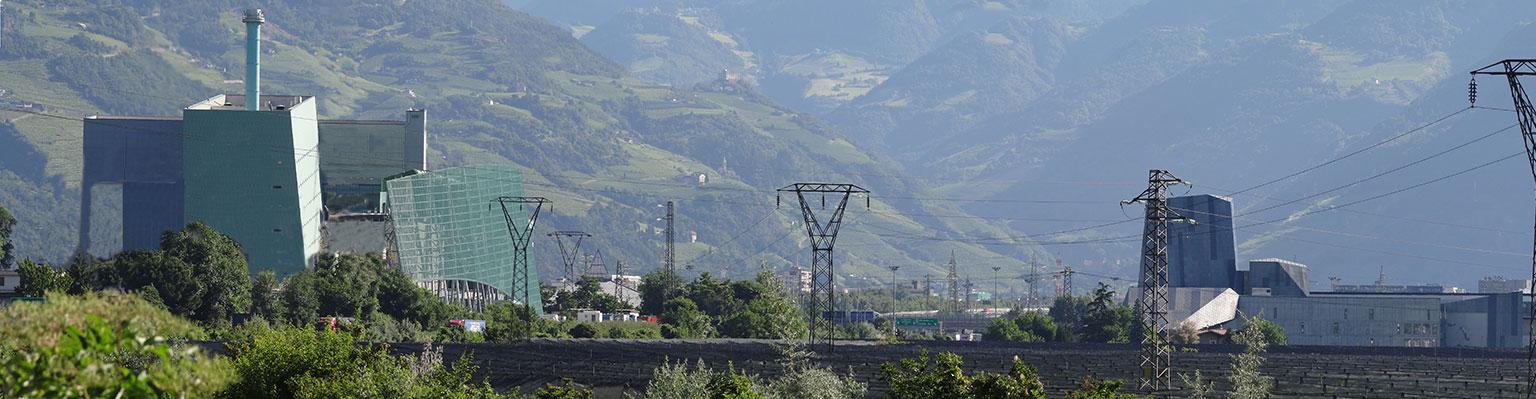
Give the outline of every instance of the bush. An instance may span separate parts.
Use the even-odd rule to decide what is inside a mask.
[[[384,346],[358,345],[346,334],[293,327],[284,327],[256,332],[247,340],[229,343],[241,381],[224,393],[228,398],[315,398],[376,397],[437,399],[446,398],[501,398],[488,385],[469,383],[474,369],[470,356],[461,357],[452,367],[443,365],[440,350],[435,350],[429,345],[417,356],[391,356]]]
[[[0,335],[0,353],[8,353],[31,347],[54,347],[68,326],[80,328],[87,326],[89,317],[100,318],[104,323],[120,333],[144,337],[161,337],[172,340],[195,340],[207,338],[206,332],[194,323],[176,316],[133,295],[121,293],[104,292],[75,296],[51,293],[44,302],[16,302],[0,311]]]
[[[599,333],[598,329],[589,323],[581,323],[571,328],[569,332],[570,336],[574,338],[593,338],[597,337]]]
[[[208,397],[227,386],[235,375],[227,360],[205,355],[197,347],[176,347],[167,343],[170,338],[202,338],[204,333],[196,326],[129,294],[93,294],[82,298],[51,294],[46,303],[17,303],[0,312],[0,328],[7,332],[0,340],[0,397],[88,398],[95,397]]]
[[[1119,393],[1118,391],[1123,387],[1124,383],[1118,380],[1107,380],[1095,381],[1091,378],[1084,378],[1081,389],[1067,393],[1067,399],[1135,399],[1139,397],[1132,394]]]
[[[783,369],[782,375],[778,378],[766,381],[760,389],[765,397],[779,399],[853,399],[866,397],[867,385],[857,381],[852,375],[841,376],[828,369],[811,365],[808,360],[810,353],[797,343],[780,348],[780,365]]]
[[[561,385],[547,384],[542,387],[533,394],[534,399],[593,399],[594,393],[591,389],[574,384],[570,379],[565,379]]]
[[[902,359],[897,362],[882,364],[881,369],[882,376],[890,386],[890,397],[897,399],[960,399],[972,397],[970,390],[970,382],[963,372],[961,355],[945,352],[931,358],[925,349],[917,358]]]

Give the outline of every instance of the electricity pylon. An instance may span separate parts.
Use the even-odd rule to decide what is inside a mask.
[[[959,313],[961,309],[960,280],[957,265],[955,258],[954,251],[952,250],[950,261],[946,265],[947,270],[948,294],[951,309],[953,313]]]
[[[566,280],[573,282],[577,281],[579,276],[577,268],[577,263],[581,256],[581,244],[584,238],[592,237],[590,234],[580,231],[557,231],[546,235],[554,238],[557,242],[565,269],[564,268]],[[573,241],[569,247],[565,244],[567,239]]]
[[[793,193],[799,202],[803,216],[806,230],[812,246],[811,279],[811,290],[807,298],[810,323],[810,345],[824,345],[826,350],[830,352],[835,328],[830,317],[835,308],[835,280],[833,251],[836,238],[842,224],[844,212],[849,198],[856,194],[864,194],[867,208],[869,204],[868,190],[852,184],[796,183],[777,190],[779,194]],[[826,209],[826,198],[829,193],[837,198],[835,210],[827,217],[825,223],[820,222],[806,194],[820,194],[822,210]]]
[[[543,205],[553,203],[549,199],[541,197],[526,197],[502,196],[495,200],[501,207],[509,234],[514,244],[514,255],[512,261],[512,285],[508,294],[508,298],[527,307],[530,317],[526,320],[528,337],[532,336],[532,320],[541,310],[542,305],[537,288],[537,281],[532,281],[530,271],[529,248],[533,231]],[[508,205],[516,205],[520,211],[531,209],[527,214],[526,224],[518,226]]]
[[[1141,270],[1141,296],[1138,300],[1137,307],[1141,321],[1139,328],[1141,333],[1141,371],[1140,388],[1155,391],[1171,389],[1171,357],[1161,338],[1161,332],[1168,326],[1168,223],[1190,221],[1170,209],[1167,202],[1169,185],[1188,184],[1165,170],[1149,170],[1148,188],[1135,198],[1121,202],[1123,204],[1142,203],[1145,207],[1145,227],[1143,240]]]
[[[1470,72],[1474,78],[1469,84],[1468,102],[1475,106],[1476,98],[1476,75],[1489,75],[1504,76],[1508,83],[1533,178],[1536,178],[1536,113],[1519,80],[1520,76],[1536,76],[1536,59],[1507,59]],[[1526,386],[1524,397],[1531,398],[1536,390],[1536,334],[1528,334],[1526,369]],[[1530,305],[1527,319],[1528,331],[1536,331],[1536,305]],[[1532,280],[1536,280],[1536,242],[1533,242],[1533,259],[1531,276]]]
[[[665,224],[665,252],[663,255],[662,269],[668,273],[675,273],[675,243],[674,220],[674,201],[667,201],[665,205],[666,210],[666,214],[664,218]]]

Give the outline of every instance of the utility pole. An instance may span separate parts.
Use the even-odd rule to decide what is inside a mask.
[[[896,334],[896,319],[895,315],[897,311],[897,293],[899,282],[898,283],[896,273],[900,266],[888,266],[892,273],[891,306],[891,316],[890,320],[891,324],[891,333],[893,338]]]
[[[996,308],[999,302],[999,282],[1000,282],[998,274],[1001,268],[1000,266],[995,266],[991,268],[994,270],[994,290],[992,294],[991,303],[993,308]]]
[[[570,282],[575,283],[578,279],[577,261],[581,259],[581,244],[584,238],[592,237],[591,235],[581,231],[556,231],[546,235],[555,239],[559,248],[565,269],[565,278]],[[565,240],[571,240],[572,244],[568,247]]]
[[[1477,75],[1492,75],[1505,77],[1507,81],[1521,131],[1526,152],[1533,177],[1536,177],[1536,110],[1527,96],[1519,80],[1520,76],[1536,76],[1536,59],[1506,59],[1471,72],[1473,78],[1469,85],[1468,99],[1471,107],[1476,105],[1476,83],[1475,79]],[[1525,398],[1531,398],[1536,390],[1536,333],[1528,334],[1526,368],[1526,383]],[[1527,317],[1528,331],[1536,331],[1536,304],[1526,306],[1530,312]],[[1533,243],[1533,261],[1531,271],[1532,280],[1536,280],[1536,243]],[[1527,301],[1531,298],[1528,292]]]
[[[825,350],[830,352],[835,328],[828,317],[836,308],[834,261],[833,251],[836,238],[842,224],[844,212],[849,198],[856,194],[865,195],[867,209],[869,205],[868,190],[852,184],[797,183],[778,189],[779,195],[793,193],[800,205],[805,226],[812,248],[811,291],[808,296],[810,324],[810,344],[815,345],[825,345]],[[820,194],[822,210],[826,208],[826,198],[828,194],[841,197],[836,201],[836,207],[823,224],[819,220],[806,194]],[[781,203],[781,196],[775,199]]]
[[[933,288],[932,282],[932,278],[931,274],[924,276],[924,304],[925,310],[928,309],[933,308],[932,303],[932,297],[934,293]]]
[[[674,201],[667,201],[665,205],[666,213],[664,220],[666,225],[665,230],[665,252],[663,256],[663,270],[669,273],[675,273],[675,246],[674,223]]]
[[[960,281],[954,252],[952,249],[950,261],[946,264],[948,273],[947,277],[948,285],[948,291],[951,310],[955,313],[959,313],[961,304],[960,301]]]
[[[542,312],[542,303],[536,282],[531,276],[529,256],[529,247],[532,241],[531,237],[540,213],[544,205],[553,203],[548,198],[539,197],[503,196],[494,200],[500,205],[508,231],[514,245],[514,255],[512,261],[512,286],[507,298],[523,305],[527,308],[528,314],[525,339],[532,338],[532,320]],[[524,226],[518,226],[509,205],[515,205],[519,212],[528,211]]]
[[[1170,222],[1192,222],[1172,210],[1167,203],[1169,186],[1187,183],[1165,170],[1149,170],[1148,188],[1135,198],[1121,202],[1123,204],[1142,203],[1145,207],[1145,227],[1143,241],[1141,269],[1141,296],[1138,301],[1141,323],[1139,330],[1141,334],[1141,370],[1140,388],[1155,391],[1171,389],[1171,357],[1161,340],[1161,333],[1168,327],[1168,238]]]
[[[964,310],[968,310],[972,308],[971,303],[971,299],[974,293],[974,283],[972,282],[970,277],[966,277],[964,281],[963,286],[965,290],[964,295]]]

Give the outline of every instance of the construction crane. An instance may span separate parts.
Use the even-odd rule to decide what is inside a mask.
[[[1476,75],[1503,76],[1507,80],[1533,178],[1536,179],[1536,113],[1520,82],[1519,77],[1536,75],[1536,59],[1506,59],[1470,72],[1472,76],[1468,89],[1469,106],[1475,106],[1477,97]],[[1526,369],[1526,386],[1524,397],[1531,398],[1536,388],[1536,334],[1528,334]],[[1531,313],[1527,317],[1528,331],[1536,325],[1536,306],[1527,306]],[[1536,281],[1536,235],[1533,235],[1533,250],[1531,278]]]

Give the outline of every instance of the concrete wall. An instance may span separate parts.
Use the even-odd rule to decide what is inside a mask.
[[[1411,398],[1422,397],[1501,398],[1516,397],[1523,385],[1524,355],[1522,350],[1462,350],[1427,348],[1288,347],[1272,347],[1262,371],[1276,379],[1275,398]],[[671,340],[537,340],[526,343],[500,344],[444,344],[445,357],[451,360],[472,351],[482,376],[498,389],[530,387],[568,377],[575,381],[600,387],[601,397],[619,397],[625,389],[642,390],[654,368],[666,360],[691,362],[701,358],[713,367],[724,367],[729,360],[736,368],[753,374],[770,375],[778,373],[776,345],[766,341],[734,340],[689,341]],[[1052,398],[1062,397],[1085,377],[1127,380],[1133,388],[1139,354],[1133,346],[1098,344],[1034,344],[931,342],[918,344],[840,346],[829,356],[818,357],[817,361],[841,373],[851,371],[856,378],[871,384],[872,397],[884,397],[886,387],[879,377],[879,365],[918,354],[921,349],[956,352],[964,357],[967,372],[1005,370],[1014,356],[1037,368]],[[1240,347],[1204,345],[1196,353],[1180,352],[1172,355],[1175,374],[1200,370],[1208,381],[1217,381],[1217,390],[1225,390],[1232,356]],[[398,344],[397,351],[420,350],[417,344]]]

